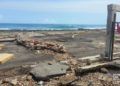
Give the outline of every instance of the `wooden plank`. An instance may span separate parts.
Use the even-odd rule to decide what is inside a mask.
[[[107,66],[114,63],[109,62],[105,62],[107,63],[99,63],[86,66],[82,67],[80,67],[80,71],[82,72],[86,71],[90,70],[88,71],[95,69],[96,69]]]
[[[120,68],[120,60],[117,60],[114,65],[115,66],[119,68]]]
[[[7,38],[15,38],[15,35],[0,35],[0,39]]]
[[[11,42],[15,41],[15,38],[2,38],[1,40],[0,38],[0,42]]]
[[[101,58],[101,56],[99,55],[95,55],[93,56],[89,56],[77,59],[82,62],[88,62],[89,60],[90,64],[96,62],[103,60],[105,58]]]
[[[85,62],[89,60],[91,62],[95,62],[104,60],[103,56],[98,54],[99,55],[89,56],[84,57],[77,59],[83,62]],[[116,57],[114,56],[119,54],[120,54],[120,52],[114,52],[113,55],[114,57],[113,60],[120,59],[120,57]]]
[[[107,62],[102,62],[89,65],[81,67],[80,67],[76,70],[78,74],[79,73],[84,73],[92,70],[96,70],[101,68],[104,67],[108,67],[113,66],[120,67],[120,64],[116,63],[119,61],[120,63],[120,60],[113,60],[115,61]]]
[[[108,10],[107,23],[107,32],[106,43],[105,52],[105,56],[108,60],[112,60],[113,58],[113,51],[114,37],[114,31],[115,27],[116,15],[116,11],[114,7],[116,6],[112,4],[110,5],[108,5]]]
[[[1,53],[0,56],[0,64],[2,64],[14,58],[14,55],[12,54],[5,53]]]
[[[120,5],[113,4],[109,4],[111,5],[108,5],[108,10],[107,23],[107,33],[106,42],[105,55],[108,60],[112,60],[113,58],[113,50],[114,46],[113,48],[114,42],[114,33],[116,18],[116,12],[120,12]]]
[[[109,5],[112,9],[113,10],[117,12],[120,12],[120,5],[116,4],[111,4]]]

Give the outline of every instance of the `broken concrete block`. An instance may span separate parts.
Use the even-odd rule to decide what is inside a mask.
[[[48,79],[51,77],[65,74],[67,69],[70,67],[68,66],[63,64],[57,63],[59,62],[52,61],[50,66],[47,62],[38,64],[37,66],[33,68],[30,72],[33,76],[35,79],[43,80],[47,80]]]
[[[5,53],[1,53],[0,56],[0,64],[2,64],[12,59],[13,59],[14,55],[12,54]]]

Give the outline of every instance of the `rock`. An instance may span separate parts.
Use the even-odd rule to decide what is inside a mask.
[[[38,84],[40,86],[44,86],[44,81],[39,81]]]
[[[34,65],[30,65],[31,68],[36,67],[36,64],[32,64]]]
[[[40,52],[40,50],[37,50],[38,55]]]
[[[2,84],[2,80],[0,80],[0,86]]]
[[[67,74],[67,75],[60,78],[60,82],[62,86],[68,86],[72,84],[74,82],[78,80],[76,76],[73,75],[75,74]]]
[[[103,73],[108,73],[109,72],[106,68],[102,68],[99,70]]]
[[[86,65],[90,65],[91,63],[89,59],[86,60]]]
[[[60,61],[60,63],[64,64],[68,64],[68,61],[66,60],[64,61]]]
[[[11,83],[14,85],[18,84],[17,83],[17,79],[13,79],[12,81],[11,79]]]
[[[78,63],[76,59],[71,59],[71,64],[73,65],[77,65]]]
[[[26,80],[29,80],[27,81],[32,80],[32,75],[31,77],[30,75],[26,77]]]
[[[65,74],[67,69],[70,67],[68,66],[63,64],[57,63],[59,62],[52,61],[50,66],[48,63],[48,62],[41,63],[36,66],[37,67],[32,68],[32,70],[30,72],[33,76],[35,79],[40,80],[47,80],[51,77]]]
[[[94,86],[92,82],[93,81],[89,81],[88,85],[86,86]]]

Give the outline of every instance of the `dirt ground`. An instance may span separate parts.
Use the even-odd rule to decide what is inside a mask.
[[[104,53],[105,33],[105,31],[100,30],[96,30],[94,31],[47,31],[31,32],[24,32],[24,34],[29,35],[33,34],[34,35],[34,39],[49,41],[56,42],[60,44],[63,44],[67,50],[67,52],[71,55],[76,58],[80,58],[86,56],[94,55],[102,53]],[[38,55],[34,53],[34,52],[16,44],[15,42],[5,42],[6,47],[2,50],[0,52],[12,53],[15,55],[16,59],[13,59],[13,60],[2,65],[0,65],[0,69],[4,68],[8,66],[8,68],[14,66],[21,65],[25,63],[29,63],[48,60],[52,58],[53,56],[43,54],[43,53]],[[7,32],[0,32],[1,35],[13,35],[21,32],[9,32],[5,31]],[[71,36],[75,35],[74,38]]]
[[[77,59],[82,57],[95,55],[104,53],[105,47],[105,39],[106,33],[105,35],[105,30],[84,30],[82,31],[34,31],[24,32],[8,31],[0,32],[0,35],[14,35],[19,33],[23,33],[26,35],[34,36],[33,37],[34,39],[48,41],[58,43],[64,45],[66,49],[68,54],[73,58],[75,58]],[[13,53],[15,57],[16,58],[4,64],[1,64],[0,67],[0,80],[7,79],[5,78],[13,77],[13,78],[22,76],[26,80],[29,75],[28,71],[30,70],[30,66],[29,65],[33,66],[38,63],[46,61],[50,61],[56,58],[59,59],[60,59],[61,56],[65,56],[57,53],[52,54],[48,52],[50,51],[39,51],[37,54],[36,52],[25,48],[25,47],[18,45],[17,46],[15,42],[2,42],[2,44],[5,44],[5,48],[0,51],[0,53]],[[116,83],[113,79],[113,74],[119,74],[120,70],[115,70],[117,71],[106,69],[110,72],[107,74],[102,73],[98,71],[97,71],[84,75],[78,79],[78,77],[77,76],[77,80],[72,83],[71,86],[112,86],[119,86],[118,81],[116,85],[115,83]],[[56,77],[47,82],[46,81],[47,85],[45,86],[57,86],[59,82],[58,81],[64,82],[60,80],[63,80],[68,76],[61,76],[59,79],[59,80],[57,80],[58,78]],[[120,43],[115,41],[114,50],[114,52],[116,52],[120,51]],[[37,82],[32,80],[31,82],[32,84],[31,86],[36,86]],[[119,38],[118,34],[115,38]],[[31,85],[22,85],[25,86],[29,86]],[[56,83],[57,82],[57,85],[52,83]],[[5,85],[8,86],[10,85]]]

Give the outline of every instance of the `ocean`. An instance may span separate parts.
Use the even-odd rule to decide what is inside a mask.
[[[105,29],[106,26],[104,25],[96,25],[82,24],[22,24],[8,23],[0,23],[0,30],[75,30],[90,29]]]

